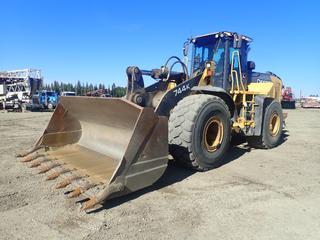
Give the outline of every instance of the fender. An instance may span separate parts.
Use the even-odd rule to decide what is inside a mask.
[[[161,99],[160,103],[158,105],[155,110],[156,113],[160,116],[165,116],[169,117],[170,113],[171,110],[176,106],[178,102],[184,98],[192,93],[192,88],[198,85],[202,75],[200,74],[186,81],[185,81],[178,85],[174,88],[166,92]]]
[[[246,136],[260,136],[262,133],[262,126],[264,119],[264,115],[266,107],[273,101],[273,99],[268,97],[262,96],[255,96],[255,116],[254,120],[255,126],[254,128],[250,128],[248,132],[244,132]]]
[[[201,93],[213,95],[217,96],[224,100],[228,107],[230,112],[230,116],[234,116],[235,112],[235,105],[233,100],[230,94],[224,89],[219,87],[215,87],[210,85],[206,86],[196,86],[191,89],[193,92],[197,93]]]

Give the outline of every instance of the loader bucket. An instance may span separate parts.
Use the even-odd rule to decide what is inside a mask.
[[[129,101],[122,99],[87,97],[62,97],[46,129],[34,147],[21,154],[22,161],[31,162],[30,167],[38,167],[41,173],[49,172],[48,179],[53,179],[58,177],[64,179],[55,187],[60,188],[68,185],[72,186],[71,197],[82,195],[88,196],[90,200],[84,203],[83,209],[88,209],[108,199],[127,194],[151,185],[162,176],[167,166],[168,156],[168,125],[166,117],[157,116],[152,108],[143,108]]]

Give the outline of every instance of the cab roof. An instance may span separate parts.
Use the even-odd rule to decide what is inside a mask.
[[[249,43],[253,41],[253,39],[247,36],[239,34],[235,32],[223,31],[219,32],[215,32],[207,34],[201,35],[194,37],[191,38],[191,42],[196,42],[198,38],[199,39],[209,37],[219,38],[238,39],[242,38],[240,39],[247,41]]]

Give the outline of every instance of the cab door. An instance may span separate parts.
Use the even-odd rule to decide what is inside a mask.
[[[229,79],[230,91],[245,91],[247,88],[247,59],[248,45],[246,42],[242,42],[241,46],[235,47],[235,44],[231,44],[230,40],[229,47],[229,71],[228,69],[229,75]]]

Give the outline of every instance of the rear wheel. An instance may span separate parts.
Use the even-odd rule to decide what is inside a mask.
[[[189,96],[180,101],[177,106],[173,109],[169,119],[169,150],[174,159],[186,166],[199,170],[207,170],[215,166],[215,165],[224,155],[229,146],[230,138],[230,115],[228,107],[222,99],[218,97],[204,94],[195,95]]]
[[[258,148],[266,148],[264,149],[272,148],[278,145],[281,139],[282,132],[283,126],[283,115],[281,105],[280,103],[276,101],[272,101],[266,108],[264,114],[264,118],[262,128],[262,134],[261,136],[249,137],[247,139],[248,143],[251,147]]]

